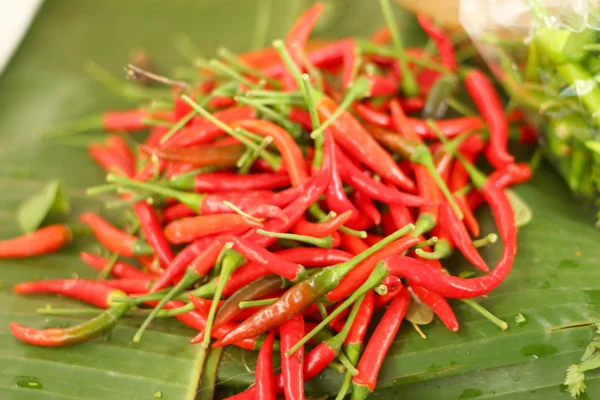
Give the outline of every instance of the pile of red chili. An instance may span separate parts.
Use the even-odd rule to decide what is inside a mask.
[[[324,6],[316,4],[299,17],[284,41],[275,41],[273,47],[237,56],[222,50],[220,59],[198,63],[198,83],[158,79],[172,86],[174,102],[170,108],[145,107],[103,113],[102,127],[110,133],[105,143],[89,146],[90,157],[106,171],[108,184],[91,189],[89,194],[112,191],[120,196],[117,204],[135,216],[123,230],[91,211],[80,216],[109,256],[81,252],[81,260],[111,279],[70,279],[21,283],[14,290],[22,294],[57,293],[106,309],[93,319],[70,328],[37,330],[11,322],[10,331],[21,341],[40,346],[62,346],[82,342],[108,332],[131,310],[146,310],[148,316],[132,341],[138,342],[154,317],[173,317],[199,332],[192,342],[205,346],[235,346],[258,351],[255,384],[234,398],[273,399],[282,392],[286,399],[302,399],[304,384],[337,359],[348,371],[340,399],[352,385],[352,399],[362,399],[375,389],[379,369],[411,303],[428,308],[453,332],[460,328],[448,299],[483,297],[501,283],[510,271],[516,250],[516,232],[513,211],[503,189],[531,178],[530,166],[516,162],[507,151],[509,125],[501,101],[488,77],[479,70],[459,67],[450,37],[424,15],[417,19],[436,49],[405,48],[391,17],[389,1],[380,1],[389,26],[367,40],[348,38],[308,46],[308,38]],[[55,251],[71,239],[67,226],[55,225],[0,243],[0,257],[28,257]],[[473,212],[484,202],[491,208],[504,251],[493,268],[480,255],[476,247],[495,241],[496,235],[482,236]],[[463,278],[450,275],[440,262],[458,250],[482,273],[477,277]],[[480,114],[445,117],[461,81]],[[133,151],[124,134],[147,129],[151,132]],[[486,177],[473,164],[487,160],[495,171]],[[278,346],[281,357],[281,373],[274,374],[272,360]],[[380,322],[371,321],[377,308],[384,310]],[[131,76],[154,76],[134,67]]]

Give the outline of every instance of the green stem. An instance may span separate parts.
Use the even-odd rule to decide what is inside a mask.
[[[281,40],[275,40],[272,44],[275,49],[278,53],[294,79],[298,88],[303,87],[302,79],[300,70],[295,63],[292,58],[285,46],[284,42]]]
[[[333,244],[333,240],[331,235],[320,238],[304,235],[274,232],[267,231],[259,229],[255,232],[261,235],[282,239],[286,239],[298,241],[305,243],[311,244],[318,247],[325,248],[331,248]]]
[[[171,317],[193,311],[195,310],[195,307],[193,303],[189,303],[185,305],[177,308],[165,310],[165,309],[161,310],[156,316],[158,318],[164,318]]]
[[[328,219],[328,215],[324,211],[320,209],[318,203],[313,203],[308,209],[309,213],[320,222],[324,222]],[[339,228],[340,232],[363,239],[367,237],[367,231],[359,231],[343,226]]]
[[[461,221],[463,218],[463,214],[443,179],[437,171],[435,164],[427,146],[424,144],[419,144],[415,149],[415,150],[411,157],[411,161],[417,162],[426,168],[449,203],[451,207]]]
[[[347,299],[339,306],[334,309],[329,316],[320,323],[292,347],[286,354],[288,357],[293,354],[319,331],[326,326],[337,316],[367,292],[376,286],[379,285],[384,278],[390,274],[384,262],[379,262],[367,280]]]
[[[228,243],[223,247],[224,254],[222,261],[222,270],[208,315],[202,345],[204,348],[208,348],[210,341],[212,328],[219,301],[223,290],[231,274],[240,266],[246,262],[245,258],[239,253],[237,251],[231,250],[233,243]]]
[[[135,188],[162,195],[167,197],[171,197],[176,199],[182,203],[186,204],[196,212],[199,213],[202,201],[204,199],[205,195],[194,193],[183,192],[158,184],[153,183],[136,181],[128,178],[111,173],[109,173],[106,178],[108,182],[122,184],[127,187]]]
[[[395,48],[396,56],[399,62],[402,78],[401,85],[403,90],[407,96],[415,96],[419,94],[419,88],[412,72],[409,68],[407,63],[403,55],[405,54],[403,42],[399,31],[394,19],[393,13],[390,0],[380,0],[380,6],[387,25],[390,31]]]
[[[347,90],[343,100],[340,103],[338,107],[330,117],[318,127],[314,129],[310,136],[314,139],[317,137],[322,135],[325,129],[326,129],[332,124],[359,98],[361,98],[368,94],[370,86],[369,82],[366,78],[362,77],[352,83],[353,84]]]
[[[464,116],[473,116],[478,114],[470,107],[453,96],[450,96],[447,100],[447,102],[448,106],[460,114]]]
[[[270,298],[272,299],[267,299],[251,301],[243,301],[239,302],[238,307],[242,309],[248,308],[255,307],[267,306],[272,304],[278,300],[278,298]]]
[[[273,141],[272,137],[269,136],[264,138],[257,149],[255,150],[248,149],[244,154],[238,161],[235,166],[239,168],[239,174],[247,174],[253,164],[263,151],[265,151],[267,148]]]
[[[170,127],[170,128],[163,136],[160,140],[160,144],[166,143],[174,134],[185,126],[197,115],[197,111],[193,110],[189,112],[178,121]]]
[[[104,185],[99,185],[87,188],[86,190],[86,194],[91,197],[94,196],[102,194],[116,191],[119,187],[119,185],[113,184],[102,184]]]
[[[133,343],[138,343],[141,339],[145,331],[153,320],[166,304],[188,287],[192,285],[202,277],[193,269],[187,269],[181,280],[164,296],[142,324],[136,333],[133,338]]]
[[[461,299],[462,302],[466,304],[470,307],[489,320],[501,329],[506,331],[508,328],[508,324],[504,321],[495,316],[489,311],[479,304],[472,299]]]
[[[293,138],[298,139],[301,133],[302,128],[297,124],[291,121],[277,112],[266,106],[261,104],[254,100],[243,97],[238,96],[234,99],[239,103],[248,105],[260,112],[263,116],[271,119],[283,127]]]
[[[199,113],[203,117],[208,120],[221,129],[226,133],[235,138],[248,147],[254,150],[258,150],[259,145],[243,136],[215,117],[209,112],[185,94],[181,98]],[[269,164],[269,166],[275,170],[279,169],[281,161],[279,157],[275,156],[264,149],[260,154],[263,159]]]
[[[322,302],[317,302],[317,307],[321,316],[323,319],[327,318],[328,314],[327,310],[325,306]]]
[[[429,246],[435,245],[438,241],[438,237],[434,236],[422,242],[421,242],[414,246],[415,249],[420,249]]]
[[[473,241],[473,245],[475,248],[479,248],[487,245],[495,243],[497,241],[498,237],[495,233],[490,233],[483,238],[476,240]]]
[[[452,253],[452,248],[447,240],[443,239],[443,240],[438,241],[434,247],[434,252],[427,252],[422,249],[416,249],[415,252],[419,257],[432,260],[438,260],[442,258],[448,258]]]
[[[434,121],[428,120],[427,123],[430,129],[437,135],[439,139],[447,150],[461,163],[469,175],[474,185],[479,189],[483,187],[487,180],[487,176],[480,172],[473,164],[468,161],[455,149],[448,147],[449,142],[447,138],[443,135],[437,127]]]
[[[111,273],[112,270],[119,258],[119,254],[113,252],[109,258],[108,262],[104,267],[101,272],[100,275],[103,279],[107,279]]]
[[[310,116],[313,129],[319,129],[320,123],[316,107],[316,105],[312,96],[313,88],[310,82],[310,76],[304,73],[302,76],[303,89],[308,111],[309,111]],[[324,139],[323,135],[320,135],[315,138],[314,148],[313,167],[316,168],[320,168],[322,163],[323,155]]]

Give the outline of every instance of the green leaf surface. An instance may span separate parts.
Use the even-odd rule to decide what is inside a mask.
[[[59,179],[54,179],[44,186],[42,190],[25,200],[19,207],[17,211],[17,218],[21,227],[24,232],[31,232],[39,228],[43,222],[50,213],[68,214],[70,207],[70,203],[68,195]]]
[[[373,399],[462,399],[469,398],[518,399],[569,399],[562,384],[567,366],[579,360],[594,331],[588,326],[598,319],[600,302],[600,236],[558,176],[545,165],[533,181],[514,190],[535,211],[535,218],[519,231],[519,250],[511,277],[488,297],[477,301],[511,325],[503,332],[461,302],[452,302],[462,329],[452,334],[437,320],[422,328],[429,339],[423,341],[409,325],[404,323],[381,370],[378,388]],[[221,45],[238,52],[250,47],[257,0],[103,0],[46,0],[19,50],[0,80],[0,239],[21,233],[15,211],[23,200],[41,191],[50,179],[61,179],[68,188],[72,202],[70,223],[84,210],[103,211],[102,196],[91,199],[85,195],[85,187],[103,183],[103,173],[88,158],[83,134],[59,140],[41,140],[42,132],[70,121],[108,109],[131,108],[130,104],[104,89],[84,72],[85,62],[92,60],[121,77],[130,49],[140,45],[149,50],[159,71],[169,73],[169,68],[185,60],[173,49],[173,40],[179,33],[189,36],[206,57]],[[93,278],[96,274],[77,259],[79,251],[93,249],[93,240],[81,238],[62,252],[41,258],[0,262],[0,399],[153,399],[158,392],[165,399],[193,399],[198,389],[201,349],[188,343],[195,333],[173,320],[156,320],[139,345],[130,342],[143,317],[128,315],[108,337],[67,348],[38,348],[20,343],[7,331],[10,320],[39,328],[77,323],[86,317],[37,316],[34,311],[50,303],[57,308],[78,307],[78,302],[52,296],[15,296],[11,288],[16,282],[76,276]],[[318,34],[330,37],[370,33],[383,23],[379,11],[371,0],[326,0],[335,5]],[[252,382],[255,354],[230,347],[223,353],[218,370],[218,394],[240,389]],[[310,0],[274,1],[268,32],[269,40],[283,35],[297,13],[311,4]],[[335,393],[344,376],[330,368],[309,384],[310,394]],[[587,398],[600,397],[600,372],[586,372]],[[407,46],[422,38],[411,19],[401,19]],[[500,243],[482,249],[491,266],[499,257]],[[482,214],[482,232],[488,233],[494,230],[490,215]],[[518,325],[513,320],[520,312],[527,321]],[[98,140],[100,132],[90,132],[89,140]],[[459,259],[453,273],[459,273],[463,262]]]
[[[515,225],[518,227],[522,227],[526,225],[531,221],[533,217],[533,213],[531,209],[526,202],[511,189],[506,189],[505,192],[510,202],[514,212],[515,216]]]

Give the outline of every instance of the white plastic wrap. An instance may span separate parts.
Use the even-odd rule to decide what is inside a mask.
[[[460,0],[460,20],[463,27],[492,71],[504,86],[513,104],[519,106],[536,126],[549,157],[574,192],[599,204],[600,172],[600,141],[598,133],[600,126],[600,0]]]

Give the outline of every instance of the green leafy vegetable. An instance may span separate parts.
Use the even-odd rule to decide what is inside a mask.
[[[42,190],[25,200],[19,207],[17,211],[17,217],[22,230],[26,232],[31,232],[38,229],[48,215],[52,213],[68,214],[70,207],[70,203],[68,195],[59,179],[55,179],[46,184]]]

